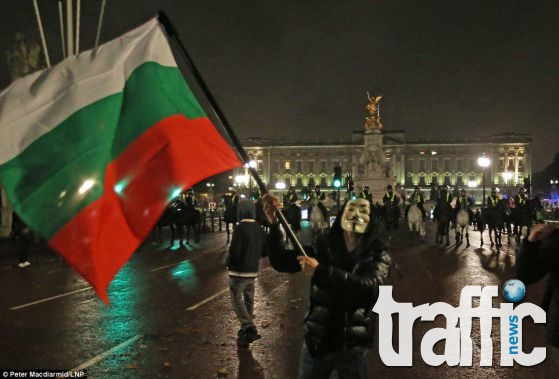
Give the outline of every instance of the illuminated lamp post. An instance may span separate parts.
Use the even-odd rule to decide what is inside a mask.
[[[249,198],[252,198],[252,176],[248,170],[247,171],[246,175],[248,175],[249,185]],[[256,170],[257,166],[257,162],[254,160],[252,159],[248,162],[247,167],[248,168],[255,170]]]
[[[491,160],[483,154],[481,157],[479,157],[477,161],[479,166],[482,168],[482,206],[485,207],[486,205],[486,187],[485,174],[487,167],[489,167],[491,163]]]
[[[215,184],[211,182],[207,182],[206,184],[208,191],[208,203],[213,203],[214,201],[214,190]]]

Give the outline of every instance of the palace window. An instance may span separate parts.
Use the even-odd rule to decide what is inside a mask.
[[[504,158],[499,158],[499,160],[498,167],[499,171],[504,171],[505,169],[505,163]]]
[[[405,185],[408,187],[413,185],[414,184],[412,180],[413,178],[412,179],[412,175],[413,174],[409,173],[408,174],[406,177],[405,181]]]
[[[432,170],[433,172],[437,172],[438,170],[438,160],[437,158],[433,158],[431,163],[432,165]]]

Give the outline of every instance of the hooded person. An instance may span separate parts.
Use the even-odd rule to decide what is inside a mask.
[[[237,341],[237,345],[241,347],[247,346],[261,337],[253,321],[255,284],[255,280],[258,274],[260,258],[267,255],[266,236],[262,227],[256,220],[256,209],[253,200],[243,200],[238,203],[237,212],[239,223],[234,229],[227,262],[231,303],[240,324]]]
[[[368,378],[366,348],[373,346],[375,316],[372,310],[378,298],[379,286],[385,284],[390,272],[391,260],[388,246],[380,239],[379,232],[380,228],[372,216],[369,201],[361,198],[349,200],[337,217],[328,235],[319,237],[312,248],[306,248],[307,256],[298,256],[296,251],[286,249],[283,243],[283,236],[277,223],[276,211],[281,207],[277,199],[268,194],[263,197],[265,212],[271,225],[268,240],[269,261],[276,271],[295,273],[301,271],[312,278],[308,313],[305,319],[304,334],[304,342],[301,354],[298,378],[326,378],[335,369],[340,378]]]

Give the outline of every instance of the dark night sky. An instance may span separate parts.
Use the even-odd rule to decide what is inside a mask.
[[[408,139],[429,138],[482,138],[489,134],[509,132],[533,134],[534,171],[545,169],[559,149],[559,32],[559,1],[555,0],[479,0],[393,0],[251,1],[108,0],[101,41],[107,41],[135,27],[156,14],[160,9],[165,11],[178,28],[183,41],[239,138],[262,137],[278,141],[333,142],[350,140],[352,131],[362,129],[367,101],[366,92],[384,95],[381,105],[381,117],[386,130],[404,130]],[[12,45],[14,31],[24,31],[28,37],[40,42],[31,0],[22,1],[0,0],[0,45],[4,52]],[[61,60],[57,1],[39,0],[52,62]],[[101,0],[82,0],[82,50],[93,47]],[[4,63],[0,70],[0,87],[6,87],[10,81]]]

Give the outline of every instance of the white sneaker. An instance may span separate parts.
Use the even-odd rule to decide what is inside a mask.
[[[23,268],[24,268],[31,265],[31,263],[27,261],[25,262],[20,263],[19,262],[18,267]]]

